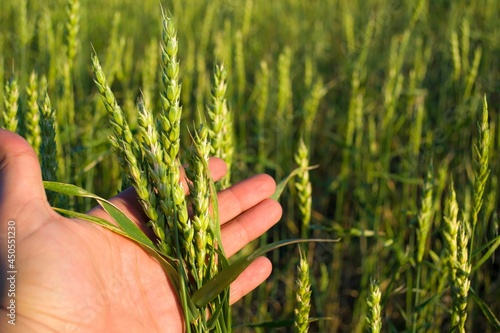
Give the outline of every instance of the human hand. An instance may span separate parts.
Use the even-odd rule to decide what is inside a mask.
[[[183,332],[182,312],[175,293],[160,265],[137,245],[125,238],[86,221],[65,218],[55,213],[47,203],[37,156],[25,140],[15,134],[0,129],[0,285],[1,305],[0,332]],[[230,256],[271,227],[281,217],[281,208],[278,203],[268,198],[275,191],[275,183],[269,176],[259,175],[248,179],[218,194],[220,220],[222,225],[222,241],[226,254]],[[272,266],[267,258],[258,258],[231,285],[231,304],[236,301],[259,285],[269,276]],[[146,230],[144,216],[133,191],[129,189],[110,200],[136,222],[142,229]],[[10,270],[7,261],[7,232],[9,221],[14,221],[16,234],[15,285],[15,298],[8,296],[10,286],[6,272]],[[211,160],[210,168],[215,181],[225,174],[225,165],[219,160]],[[15,326],[8,323],[11,299],[15,300]],[[89,213],[110,220],[109,216],[101,209],[96,208]]]

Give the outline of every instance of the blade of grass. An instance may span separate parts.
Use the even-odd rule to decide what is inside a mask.
[[[498,236],[483,247],[479,250],[483,251],[483,248],[490,246],[488,250],[481,258],[476,264],[472,270],[473,272],[480,268],[482,264],[492,256],[500,245],[500,236]]]
[[[338,240],[326,239],[297,239],[293,240],[284,240],[272,243],[254,251],[254,252],[247,256],[242,258],[231,264],[226,268],[221,271],[204,285],[193,294],[191,299],[196,306],[201,307],[205,306],[207,304],[218,295],[234,281],[254,260],[268,252],[287,245],[310,242],[338,242]]]
[[[125,237],[130,238],[124,231],[115,225],[104,219],[86,214],[73,211],[57,207],[53,207],[54,210],[68,217],[80,219],[92,222],[113,232]]]
[[[117,223],[130,238],[155,250],[156,251],[157,247],[153,243],[142,231],[139,227],[114,205],[108,201],[79,187],[74,185],[55,182],[44,181],[44,187],[48,190],[66,195],[90,198],[95,199],[99,204]]]
[[[290,180],[301,172],[305,170],[311,170],[319,167],[319,165],[314,165],[316,166],[310,166],[306,168],[304,168],[300,167],[295,169],[285,178],[278,183],[276,189],[275,193],[271,196],[272,199],[277,200],[279,199],[285,188],[287,184]]]
[[[471,287],[470,290],[470,294],[487,319],[490,324],[496,329],[494,330],[500,331],[500,320],[496,317],[492,311],[488,306],[476,293]]]

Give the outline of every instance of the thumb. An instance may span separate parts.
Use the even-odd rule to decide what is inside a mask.
[[[53,212],[47,202],[46,196],[42,181],[40,166],[37,155],[32,148],[23,138],[16,134],[0,128],[0,225],[4,225],[10,221],[15,221],[19,231],[23,230],[28,231],[36,229],[42,225]]]

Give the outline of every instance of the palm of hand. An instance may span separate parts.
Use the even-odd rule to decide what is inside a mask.
[[[181,332],[182,320],[175,294],[159,265],[139,247],[123,237],[116,235],[84,222],[65,220],[59,218],[30,236],[22,246],[22,252],[16,264],[23,269],[19,273],[17,282],[21,287],[16,295],[18,313],[29,313],[31,327],[52,327],[57,332],[166,332],[165,328],[173,332]]]
[[[183,324],[181,311],[177,301],[176,294],[158,263],[138,246],[129,240],[87,222],[67,219],[54,213],[46,202],[36,156],[23,140],[9,132],[0,129],[0,244],[5,244],[6,222],[11,219],[16,221],[16,270],[16,326],[7,325],[5,318],[9,299],[3,295],[1,302],[2,318],[0,328],[2,332],[60,332],[181,332]],[[257,176],[219,194],[221,222],[223,226],[223,245],[228,255],[232,255],[247,243],[261,234],[279,219],[282,211],[277,203],[267,198],[274,190],[274,182],[267,176]],[[270,274],[271,266],[267,259],[259,258],[232,284],[231,301],[235,301],[257,286]],[[143,228],[144,219],[131,198],[131,191],[120,195],[113,201]],[[211,170],[215,178],[219,178],[223,172],[217,166]],[[91,214],[109,219],[102,210],[96,209]],[[2,247],[0,264],[5,267],[5,251]]]

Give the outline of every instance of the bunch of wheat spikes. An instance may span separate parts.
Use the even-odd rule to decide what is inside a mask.
[[[149,220],[149,225],[155,233],[161,254],[170,260],[179,278],[178,295],[184,311],[185,323],[188,332],[205,332],[212,330],[219,332],[227,332],[231,330],[231,323],[229,309],[229,293],[227,288],[213,300],[200,307],[195,307],[190,297],[227,264],[220,242],[220,232],[213,185],[208,171],[208,157],[211,150],[210,137],[219,139],[225,127],[218,124],[215,129],[208,129],[201,117],[192,137],[193,144],[187,155],[186,175],[190,178],[189,193],[187,197],[181,183],[180,140],[180,124],[182,109],[180,105],[181,85],[178,78],[179,64],[177,57],[178,46],[176,32],[171,18],[163,16],[163,38],[161,48],[161,70],[162,82],[160,110],[153,112],[143,99],[138,102],[139,118],[138,116],[139,141],[134,140],[130,127],[107,82],[97,56],[92,56],[92,64],[96,83],[107,110],[112,128],[111,143],[128,178],[135,188],[142,206]],[[223,91],[214,96],[221,108],[225,108]],[[219,66],[216,75],[216,81],[219,86],[224,85]],[[192,213],[188,214],[188,205],[192,206]],[[210,111],[210,116],[214,119],[214,113]]]

